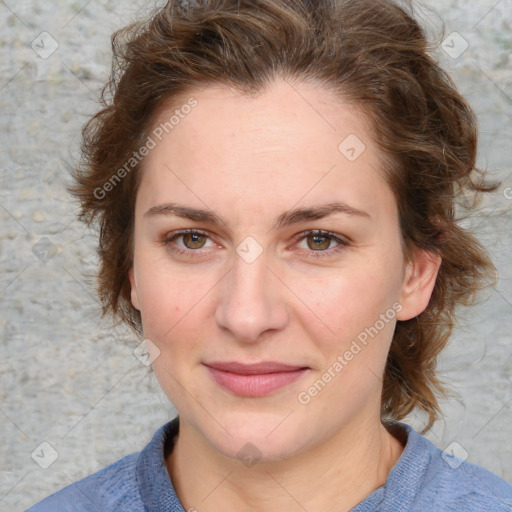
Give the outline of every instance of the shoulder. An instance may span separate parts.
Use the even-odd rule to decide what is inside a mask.
[[[25,512],[53,512],[58,511],[79,512],[145,512],[148,507],[160,506],[168,510],[183,510],[176,495],[165,465],[165,450],[172,450],[175,436],[179,430],[179,417],[176,418],[160,427],[153,435],[152,439],[140,452],[132,453],[95,473],[84,478],[58,491],[30,508]]]
[[[54,512],[58,510],[78,512],[95,512],[128,510],[133,511],[144,510],[137,483],[136,474],[136,465],[140,451],[129,455],[114,463],[74,483],[67,486],[36,504],[25,512]]]
[[[424,466],[419,483],[416,506],[413,510],[459,511],[472,512],[512,512],[512,484],[484,468],[461,459],[454,455],[453,450],[442,451],[426,438],[415,431],[410,426],[406,426],[408,434],[408,445],[412,448],[411,455],[424,462]]]
[[[432,458],[432,463],[427,478],[433,483],[425,488],[435,490],[430,503],[439,507],[443,504],[447,510],[464,510],[468,512],[512,512],[512,484],[492,473],[484,468],[457,458],[436,448]]]

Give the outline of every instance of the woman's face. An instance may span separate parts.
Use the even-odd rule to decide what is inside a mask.
[[[141,312],[144,335],[156,357],[152,365],[159,383],[179,413],[182,423],[193,427],[211,446],[233,458],[253,449],[264,460],[277,460],[322,444],[343,429],[358,428],[379,420],[383,371],[396,320],[414,317],[426,306],[430,292],[417,280],[422,276],[432,282],[428,266],[404,264],[395,199],[380,170],[380,156],[370,138],[366,119],[352,106],[342,103],[320,86],[277,81],[264,94],[251,98],[220,86],[190,92],[192,108],[176,106],[159,114],[152,136],[156,144],[147,154],[135,209],[134,265],[130,273],[133,305]],[[168,124],[177,107],[180,115]],[[160,125],[167,122],[167,135]],[[195,232],[178,234],[181,229]]]

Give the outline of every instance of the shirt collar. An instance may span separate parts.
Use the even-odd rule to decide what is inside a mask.
[[[408,512],[413,509],[414,502],[423,484],[423,477],[427,471],[432,457],[428,446],[430,442],[415,431],[410,425],[397,421],[392,421],[386,425],[389,432],[400,440],[405,445],[400,457],[389,473],[385,483],[374,491],[353,508],[351,512],[371,512],[375,510],[393,510],[393,512]]]
[[[136,471],[136,476],[141,497],[145,507],[148,512],[185,512],[177,496],[168,472],[165,460],[165,455],[171,451],[174,443],[174,438],[179,430],[179,417],[176,418],[162,426],[155,432],[151,441],[141,452],[137,462]]]

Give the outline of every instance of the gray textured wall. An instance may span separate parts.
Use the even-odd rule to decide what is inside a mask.
[[[98,92],[109,71],[109,37],[112,32],[145,10],[149,3],[93,0],[47,2],[0,0],[0,146],[2,150],[0,182],[0,430],[0,510],[19,511],[52,492],[146,445],[155,429],[176,414],[150,372],[132,353],[139,342],[129,331],[100,320],[99,305],[94,291],[95,235],[75,220],[76,206],[63,188],[69,177],[62,162],[69,161],[76,155],[79,131],[87,116],[95,111]],[[443,402],[446,420],[438,423],[427,436],[442,449],[456,441],[468,453],[468,459],[512,481],[512,361],[510,335],[512,324],[512,258],[511,253],[512,199],[512,0],[445,1],[431,0],[424,3],[435,8],[445,22],[447,39],[438,56],[478,114],[481,132],[479,162],[504,182],[500,189],[467,224],[475,229],[494,257],[501,276],[496,289],[489,292],[487,300],[465,314],[440,362],[440,371],[460,399]],[[409,420],[419,428],[422,419],[412,416]],[[432,24],[439,21],[429,15]]]

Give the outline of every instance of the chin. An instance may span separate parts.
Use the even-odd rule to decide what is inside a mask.
[[[287,419],[285,415],[274,413],[235,411],[217,419],[226,429],[218,428],[213,430],[208,426],[201,433],[215,449],[229,458],[238,459],[245,463],[249,460],[248,466],[253,462],[269,462],[283,460],[306,448],[307,438],[304,431],[296,421],[292,413]]]

